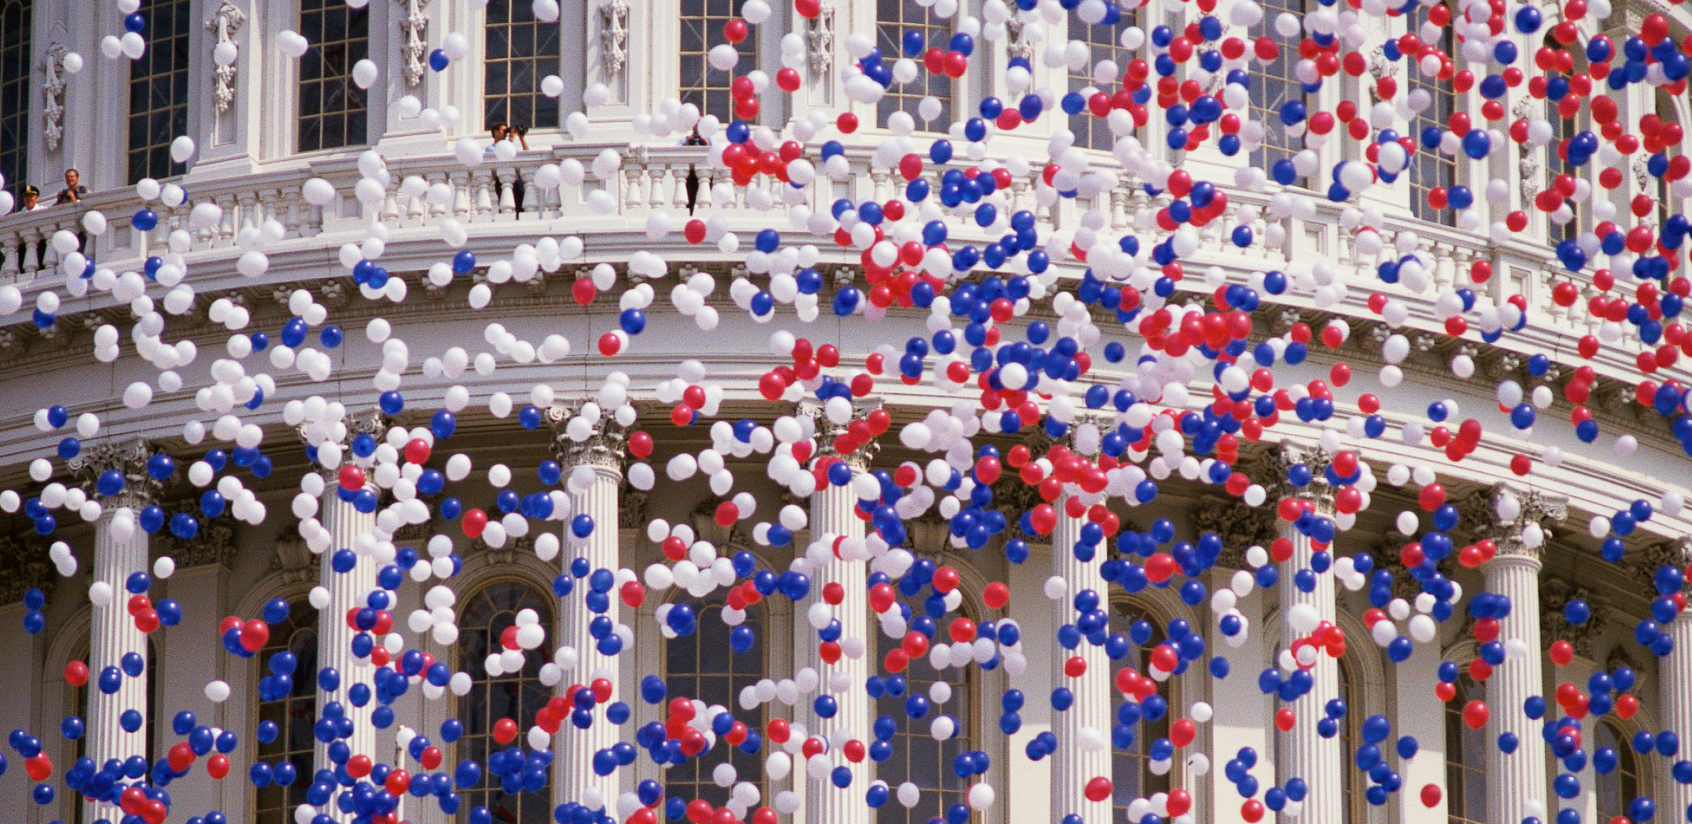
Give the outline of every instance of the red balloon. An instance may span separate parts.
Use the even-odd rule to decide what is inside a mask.
[[[464,512],[462,518],[462,530],[466,536],[473,539],[481,536],[488,523],[488,514],[478,508],[473,508]]]
[[[633,608],[639,608],[644,602],[646,592],[643,585],[637,581],[631,580],[624,583],[620,589],[620,594],[624,603]]]
[[[268,625],[260,619],[252,619],[244,622],[240,636],[240,642],[242,647],[250,652],[256,652],[263,648],[270,638],[270,631]]]
[[[1004,608],[1008,603],[1010,596],[1008,586],[1001,582],[993,582],[984,587],[983,600],[990,608],[999,609]]]
[[[1466,705],[1463,712],[1464,722],[1472,729],[1480,729],[1484,727],[1489,717],[1489,709],[1483,701],[1473,700]]]
[[[684,227],[684,236],[689,243],[696,245],[704,241],[707,233],[707,228],[705,222],[699,219],[690,219]]]
[[[362,490],[366,484],[366,476],[363,469],[353,464],[348,464],[341,467],[337,475],[337,481],[342,488],[351,491]]]
[[[1296,715],[1291,709],[1283,708],[1276,712],[1275,717],[1275,724],[1277,728],[1284,732],[1289,731],[1296,725]]]
[[[501,744],[508,744],[514,740],[518,730],[516,722],[509,718],[502,718],[494,723],[492,734],[495,740]]]
[[[1192,800],[1190,793],[1184,789],[1177,788],[1170,791],[1167,798],[1167,806],[1170,817],[1183,815],[1191,810]]]
[[[228,759],[223,753],[215,753],[208,759],[207,766],[207,772],[212,778],[220,780],[229,774],[230,764]]]
[[[576,280],[572,286],[572,297],[579,305],[586,306],[591,305],[597,294],[597,288],[589,277],[584,276]]]
[[[1443,796],[1441,787],[1437,784],[1429,783],[1422,788],[1420,792],[1420,799],[1424,806],[1429,808],[1433,808],[1439,805]]]
[[[1113,791],[1113,785],[1111,779],[1101,776],[1089,779],[1084,791],[1087,799],[1094,802],[1101,802],[1110,798]]]
[[[74,660],[67,663],[64,673],[65,681],[72,686],[79,687],[83,686],[87,683],[89,676],[89,668],[85,662],[78,660]]]
[[[404,448],[405,459],[409,462],[415,464],[423,464],[429,460],[432,450],[430,444],[422,438],[417,438],[409,441]]]
[[[53,774],[53,766],[47,753],[43,752],[25,760],[26,771],[32,780],[39,782],[44,781]]]

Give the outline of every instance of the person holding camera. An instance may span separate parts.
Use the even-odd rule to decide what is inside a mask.
[[[512,126],[504,121],[496,121],[490,128],[492,143],[484,150],[488,156],[492,157],[501,143],[509,141],[520,145],[522,151],[528,151],[529,147],[526,141],[527,128],[520,126]],[[515,211],[520,214],[523,210],[526,189],[526,185],[519,172],[513,184],[513,190]],[[503,184],[496,175],[494,182],[495,197],[502,195]]]

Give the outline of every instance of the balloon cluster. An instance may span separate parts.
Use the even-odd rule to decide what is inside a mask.
[[[643,142],[685,133],[701,139],[686,219],[653,207],[639,227],[652,248],[623,253],[579,237],[539,237],[494,255],[455,217],[430,218],[443,244],[424,276],[434,291],[465,284],[471,312],[497,311],[496,292],[584,262],[570,298],[606,323],[583,353],[560,333],[532,341],[489,321],[478,345],[397,336],[405,311],[364,324],[380,363],[358,363],[329,301],[305,287],[284,293],[289,319],[255,331],[253,311],[226,297],[211,301],[203,317],[230,335],[199,386],[184,379],[201,348],[176,322],[200,297],[190,254],[229,225],[222,207],[174,183],[140,180],[130,226],[157,233],[162,209],[187,213],[138,271],[114,272],[83,251],[111,226],[98,209],[47,237],[64,282],[35,293],[31,322],[53,335],[66,308],[106,294],[135,318],[93,328],[93,358],[111,364],[130,351],[157,376],[127,383],[108,416],[144,416],[158,393],[192,398],[180,437],[199,458],[146,455],[143,471],[97,470],[85,486],[65,483],[104,424],[81,397],[40,409],[28,487],[0,491],[0,508],[52,537],[64,512],[105,526],[116,545],[153,532],[190,540],[220,517],[261,525],[270,513],[248,484],[275,471],[275,422],[303,435],[311,463],[289,505],[301,538],[334,576],[374,563],[375,586],[342,604],[322,585],[307,600],[344,623],[356,670],[308,669],[272,636],[293,610],[283,599],[217,624],[227,655],[264,660],[258,700],[334,692],[310,730],[334,766],[308,777],[289,761],[231,763],[246,736],[276,742],[277,722],[223,731],[178,711],[164,758],[75,759],[61,786],[147,824],[172,816],[168,785],[202,767],[216,781],[241,768],[254,788],[309,784],[296,822],[397,822],[406,795],[455,816],[470,792],[540,793],[570,730],[627,724],[637,711],[584,657],[628,655],[638,636],[617,605],[651,611],[662,641],[679,643],[719,619],[734,656],[759,644],[748,614],[766,598],[787,599],[816,633],[792,667],[743,686],[734,709],[675,692],[655,673],[639,678],[638,695],[657,719],[589,756],[595,776],[613,776],[644,756],[665,767],[705,762],[727,802],[670,796],[652,779],[617,797],[574,786],[552,816],[562,823],[776,824],[804,807],[790,789],[768,799],[730,763],[735,748],[779,782],[795,772],[879,806],[915,807],[940,786],[856,780],[855,763],[888,761],[901,731],[951,742],[971,725],[945,670],[1033,667],[1006,581],[981,583],[912,550],[914,523],[936,512],[951,546],[1028,562],[1031,542],[1067,535],[1054,552],[1103,584],[1050,577],[1042,590],[1058,606],[1051,709],[1072,712],[1083,678],[1116,688],[1115,724],[1029,736],[1026,758],[1141,746],[1151,773],[1208,773],[1198,734],[1218,710],[1203,701],[1172,707],[1166,684],[1192,667],[1225,680],[1254,627],[1240,604],[1260,588],[1314,594],[1325,579],[1368,598],[1362,639],[1306,600],[1282,604],[1287,634],[1256,678],[1280,734],[1338,735],[1354,708],[1330,696],[1313,719],[1292,709],[1352,645],[1372,644],[1399,666],[1465,615],[1477,654],[1437,664],[1437,701],[1540,652],[1505,630],[1528,616],[1500,592],[1465,592],[1446,560],[1474,570],[1504,551],[1494,539],[1458,540],[1464,516],[1527,522],[1511,540],[1536,551],[1548,537],[1519,494],[1500,492],[1487,512],[1463,512],[1441,480],[1441,465],[1495,461],[1529,482],[1565,456],[1532,433],[1562,417],[1582,445],[1604,436],[1590,399],[1603,391],[1692,450],[1692,389],[1674,370],[1692,348],[1684,312],[1692,171],[1682,123],[1616,101],[1683,99],[1692,62],[1685,21],[1658,12],[1612,20],[1610,0],[1323,3],[1270,18],[1259,2],[1192,0],[1185,26],[1134,26],[1135,9],[1104,0],[986,0],[976,18],[952,0],[919,3],[934,25],[844,35],[845,64],[818,72],[805,21],[823,13],[817,0],[795,0],[792,17],[750,0],[711,37],[701,70],[728,96],[722,113],[670,98],[626,124]],[[588,614],[590,650],[560,643],[533,608],[518,610],[477,663],[489,678],[535,678],[553,697],[519,717],[487,719],[496,750],[454,761],[417,730],[395,730],[401,757],[352,750],[357,727],[395,728],[395,702],[415,686],[427,700],[469,695],[475,679],[422,647],[461,643],[453,532],[496,549],[526,538],[541,562],[558,563],[557,608]],[[624,437],[636,490],[703,478],[716,498],[710,522],[795,556],[783,571],[658,518],[643,530],[664,558],[643,571],[593,566],[582,550],[610,527],[576,506],[600,481],[594,467],[541,460],[532,481],[458,451],[461,415],[521,432],[550,425],[575,445],[612,430]],[[1637,673],[1624,665],[1511,707],[1468,699],[1457,713],[1473,731],[1516,712],[1544,728],[1543,742],[1498,735],[1500,752],[1540,746],[1562,769],[1550,788],[1563,800],[1582,794],[1582,767],[1613,773],[1619,753],[1582,742],[1581,719],[1638,714]],[[367,304],[404,306],[411,286],[383,264],[391,232],[381,216],[394,191],[450,216],[457,184],[394,175],[377,149],[359,153],[351,188],[313,176],[298,193],[315,210],[350,196],[376,219],[333,257]],[[775,327],[751,388],[688,358],[652,387],[615,368],[658,318],[661,282],[676,313],[710,335],[734,312]],[[1549,281],[1522,294],[1485,259],[1452,268],[1382,210],[1402,177],[1419,193],[1414,210],[1499,247],[1540,226]],[[1274,514],[1282,536],[1246,547],[1207,530],[1185,541],[1167,518],[1136,529],[1122,510],[1157,503],[1174,476]],[[1497,404],[1392,398],[1414,356],[1454,340],[1446,369],[1463,382],[1476,376],[1478,344],[1510,349],[1526,370],[1481,393]],[[123,607],[142,636],[180,626],[183,606],[148,594],[176,568],[170,556],[88,589],[97,611]],[[1367,776],[1366,801],[1388,804],[1421,744],[1378,714],[1362,720],[1349,762]],[[1285,249],[1291,220],[1338,222],[1357,265],[1321,259],[1231,275],[1211,252]],[[1323,776],[1290,776],[1261,788],[1258,752],[1244,747],[1223,765],[1244,821],[1298,814]],[[536,167],[531,189],[580,188],[587,211],[616,215],[623,150]],[[1685,496],[1671,488],[1588,520],[1602,560],[1619,564],[1644,523],[1682,516]],[[1198,820],[1189,787],[1135,797],[1109,775],[1084,776],[1070,797],[1125,806],[1131,822]],[[1661,565],[1631,640],[1660,659],[1675,651],[1668,623],[1684,619],[1687,569]],[[820,534],[803,504],[762,501],[736,472],[753,463],[794,499],[845,495],[865,537]],[[1338,542],[1376,502],[1382,480],[1414,502],[1389,518],[1404,540],[1395,552],[1338,554]],[[1112,630],[1111,594],[1166,589],[1210,616]],[[939,816],[963,824],[996,801],[987,751],[957,752],[945,781],[968,788]],[[237,220],[235,272],[258,280],[293,240],[281,222]],[[64,682],[112,697],[146,674],[146,657],[128,650],[116,660],[66,665]],[[871,326],[898,313],[923,331],[860,350],[785,326],[794,322]],[[401,390],[415,376],[449,385],[424,426],[356,427],[348,412],[372,406],[386,420],[419,412]],[[975,110],[947,123],[948,103],[922,92],[994,69],[982,46],[1011,54]],[[106,60],[142,59],[150,30],[139,0],[116,0],[122,31],[99,41]],[[773,101],[822,82],[850,101],[838,112],[807,104],[781,130],[755,122]],[[9,736],[43,806],[59,795],[43,738],[21,728]],[[1676,731],[1639,731],[1628,744],[1680,783],[1692,783]],[[707,243],[737,263],[726,286],[705,270],[670,279],[674,255]],[[663,440],[641,426],[637,405],[668,411],[669,426],[710,430],[652,466]],[[703,200],[785,213],[789,224],[693,214],[701,166],[713,180]],[[570,365],[581,387],[499,384],[505,365]],[[423,64],[445,75],[477,57],[469,34],[447,31]],[[405,95],[393,100],[398,116],[457,133],[462,113]],[[515,145],[457,137],[445,161],[518,163]],[[1319,450],[1266,471],[1252,456],[1279,429]],[[1544,189],[1479,173],[1536,150],[1548,168]],[[831,722],[865,696],[904,708],[841,736]],[[944,399],[915,417],[864,403],[908,390]],[[1357,348],[1378,362],[1379,394],[1347,395]],[[349,537],[319,519],[326,504],[373,516],[375,526]],[[135,504],[134,491],[186,481],[195,491],[185,505]],[[999,696],[1001,732],[1019,734],[1028,696],[1014,687]],[[773,82],[749,44],[786,23]],[[850,456],[896,439],[904,460],[865,471]],[[841,619],[861,598],[884,642],[847,633]],[[311,386],[368,373],[375,393],[311,394]],[[581,110],[565,116],[559,136],[586,142],[602,129]],[[820,573],[836,561],[868,567],[861,593]],[[315,44],[284,30],[271,43],[284,60],[302,60]],[[380,88],[382,64],[365,57],[348,69],[359,89]],[[46,629],[47,595],[24,594],[26,631]],[[70,545],[54,541],[46,555],[63,578],[79,573]],[[1321,89],[1345,77],[1362,93],[1323,109]],[[1324,321],[1263,322],[1289,306],[1310,306]],[[72,714],[57,731],[66,741],[103,734]],[[1575,597],[1561,610],[1568,627],[1590,622],[1592,605]],[[451,717],[438,727],[443,745],[480,732]],[[1545,654],[1561,667],[1575,656],[1568,639],[1547,639]],[[1626,432],[1605,441],[1622,461],[1642,446]],[[394,538],[406,527],[435,528],[421,550]],[[539,24],[558,24],[557,0],[531,0]],[[4,285],[0,314],[24,310],[24,290]],[[834,668],[863,658],[872,674],[856,685]],[[1653,819],[1655,799],[1626,799],[1629,818]],[[584,110],[611,102],[609,87],[582,88]],[[129,707],[110,722],[135,733],[148,719]],[[823,275],[837,261],[858,266],[864,282]],[[170,142],[176,164],[195,160],[194,139]],[[1425,808],[1447,803],[1441,786],[1416,789]],[[964,616],[965,588],[971,592],[994,616]],[[225,41],[213,59],[233,67],[240,50]],[[536,90],[559,98],[565,82],[549,75]],[[205,697],[226,702],[231,685],[210,681]],[[1233,551],[1225,586],[1208,576]],[[217,810],[187,821],[224,824]]]

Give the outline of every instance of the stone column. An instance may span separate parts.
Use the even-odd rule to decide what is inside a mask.
[[[1531,491],[1519,490],[1500,484],[1491,490],[1486,500],[1488,511],[1482,513],[1482,536],[1496,543],[1496,555],[1482,566],[1486,591],[1509,598],[1510,612],[1500,623],[1500,640],[1519,639],[1529,652],[1524,658],[1507,660],[1494,671],[1488,682],[1488,703],[1491,711],[1487,726],[1487,741],[1494,741],[1505,732],[1513,732],[1522,744],[1509,756],[1494,747],[1487,750],[1488,820],[1518,824],[1529,814],[1530,804],[1544,811],[1547,797],[1546,754],[1540,735],[1540,722],[1528,719],[1522,706],[1529,697],[1543,693],[1543,648],[1540,629],[1539,573],[1542,567],[1541,554],[1546,534],[1543,521],[1560,522],[1566,515],[1566,503]]]
[[[859,546],[866,535],[866,523],[855,514],[856,497],[850,483],[844,486],[822,485],[810,496],[810,574],[812,583],[810,603],[821,602],[822,587],[835,582],[843,586],[847,597],[830,611],[842,627],[840,642],[844,647],[851,639],[861,639],[865,652],[855,658],[843,654],[835,664],[818,663],[821,685],[817,697],[832,695],[838,708],[831,719],[816,713],[813,698],[802,715],[813,725],[811,732],[827,741],[829,762],[835,767],[846,766],[854,775],[849,788],[837,788],[828,776],[821,780],[805,778],[803,760],[794,765],[794,781],[806,784],[804,820],[837,824],[869,824],[871,817],[863,797],[872,764],[868,759],[853,765],[840,751],[847,741],[867,735],[873,710],[863,686],[871,672],[871,657],[876,655],[876,636],[871,623],[866,595],[868,571],[864,553],[850,553],[847,558],[832,550],[840,537]],[[799,410],[816,424],[821,460],[845,461],[855,478],[866,472],[876,450],[874,442],[842,456],[834,450],[834,440],[846,427],[830,423],[818,405],[806,404]],[[810,660],[821,639],[802,614],[809,604],[800,604],[794,617],[795,658]],[[861,403],[854,413],[859,418],[876,405]]]
[[[1692,693],[1692,616],[1684,611],[1665,627],[1673,641],[1674,647],[1670,654],[1661,660],[1658,675],[1658,687],[1661,715],[1665,728],[1677,734],[1682,742],[1682,759],[1688,742],[1692,742]],[[1692,809],[1692,786],[1668,780],[1666,791],[1659,799],[1660,815],[1671,821],[1678,821]],[[1692,539],[1684,536],[1658,547],[1659,565],[1673,565],[1683,570],[1692,558]],[[1654,567],[1648,573],[1655,575]]]
[[[1057,824],[1070,814],[1080,814],[1085,824],[1108,824],[1112,819],[1112,799],[1093,802],[1085,797],[1085,787],[1092,778],[1113,776],[1110,749],[1083,750],[1080,742],[1085,730],[1108,742],[1111,724],[1111,663],[1103,647],[1084,641],[1074,650],[1057,649],[1054,673],[1058,686],[1072,690],[1074,702],[1068,710],[1053,712],[1052,727],[1059,745],[1052,757],[1050,822]],[[1054,502],[1059,514],[1052,536],[1052,573],[1067,582],[1066,594],[1053,605],[1053,627],[1076,623],[1080,616],[1074,603],[1082,591],[1093,591],[1100,599],[1100,609],[1108,609],[1109,586],[1100,573],[1097,560],[1082,561],[1076,557],[1075,548],[1086,520],[1065,514],[1066,497]],[[1062,673],[1067,660],[1079,656],[1087,666],[1083,676],[1071,679]]]
[[[321,498],[318,518],[332,538],[322,560],[320,584],[330,593],[329,604],[318,616],[318,668],[334,668],[341,678],[337,690],[316,690],[316,717],[323,719],[328,702],[338,702],[353,723],[352,734],[344,740],[353,755],[367,755],[376,763],[388,763],[392,760],[377,748],[377,734],[370,717],[378,704],[373,697],[363,708],[354,707],[347,694],[354,683],[366,683],[373,691],[371,659],[354,656],[351,643],[359,631],[348,625],[348,611],[368,606],[367,597],[376,587],[377,564],[360,538],[375,529],[375,513],[361,513],[352,502],[340,500],[338,483],[331,477]],[[338,765],[330,759],[330,744],[316,742],[314,762],[317,768],[335,770]],[[349,572],[335,572],[334,556],[342,550],[351,550],[357,562]],[[341,821],[351,821],[352,816],[339,813],[332,803],[319,810]],[[316,672],[303,677],[317,678]]]
[[[1283,787],[1291,778],[1301,778],[1309,788],[1298,819],[1305,824],[1343,824],[1345,814],[1342,790],[1349,766],[1341,754],[1339,737],[1324,738],[1318,734],[1318,722],[1325,717],[1327,703],[1338,696],[1338,663],[1323,652],[1312,669],[1313,689],[1289,705],[1297,720],[1292,730],[1277,736],[1276,781]],[[1308,593],[1298,586],[1299,571],[1310,571],[1317,546],[1292,523],[1281,521],[1279,538],[1291,542],[1292,556],[1281,565],[1278,594],[1282,649],[1290,649],[1297,640],[1310,634],[1308,629],[1294,628],[1292,619],[1295,609],[1303,605],[1314,610],[1319,621],[1336,622],[1335,580],[1330,571],[1315,574],[1315,585]],[[1318,516],[1332,517],[1331,490],[1323,479],[1330,457],[1321,450],[1284,446],[1280,458],[1284,466],[1304,464],[1315,478],[1304,488],[1283,487],[1283,496],[1299,498],[1314,504]]]
[[[620,567],[618,518],[625,431],[611,419],[600,420],[583,434],[583,427],[564,424],[582,419],[573,410],[549,409],[549,418],[556,426],[556,451],[564,472],[573,510],[565,520],[562,562],[567,575],[575,559],[585,559],[590,577],[594,571],[607,570],[615,574]],[[590,727],[581,730],[567,719],[554,739],[552,805],[576,802],[593,809],[614,805],[623,782],[623,769],[602,777],[594,771],[594,756],[621,741],[620,729],[604,719],[603,707],[597,707]],[[574,685],[587,686],[600,677],[612,681],[614,699],[635,703],[619,679],[619,658],[599,652],[599,642],[589,631],[596,616],[584,602],[590,581],[578,577],[571,595],[557,602],[555,644],[575,649],[579,661],[558,686],[562,696]],[[573,537],[572,521],[584,515],[592,519],[593,528],[585,540]],[[607,616],[620,624],[621,599],[612,590]],[[577,474],[592,476],[584,485]]]
[[[139,654],[150,668],[147,639],[128,612],[127,579],[135,572],[150,571],[149,534],[139,527],[139,514],[154,498],[159,486],[147,476],[145,465],[152,452],[146,441],[137,440],[123,443],[101,443],[88,446],[68,464],[93,480],[92,487],[98,491],[103,476],[109,481],[116,472],[124,477],[121,491],[99,497],[104,509],[95,526],[95,547],[92,574],[93,582],[111,587],[111,603],[94,609],[91,624],[86,752],[100,768],[110,760],[124,761],[133,756],[148,756],[149,715],[148,672],[136,676],[122,675],[119,689],[109,695],[96,686],[107,668],[121,672],[121,660],[129,653]],[[107,819],[116,822],[125,815],[116,804],[95,803],[87,820]],[[141,713],[141,725],[135,732],[124,732],[120,719],[128,709]]]

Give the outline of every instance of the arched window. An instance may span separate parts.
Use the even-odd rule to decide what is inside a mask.
[[[1457,682],[1454,698],[1445,705],[1445,742],[1447,810],[1449,824],[1487,824],[1487,782],[1485,758],[1492,745],[1486,734],[1484,726],[1479,730],[1470,728],[1463,718],[1464,707],[1471,701],[1487,701],[1484,682],[1475,682],[1465,674]]]
[[[1593,762],[1597,774],[1594,780],[1597,816],[1596,821],[1605,822],[1628,815],[1628,809],[1634,799],[1640,797],[1640,775],[1637,755],[1625,733],[1607,718],[1596,725]],[[1608,762],[1607,758],[1596,757],[1605,748],[1615,752],[1614,766],[1601,770],[1599,762]]]
[[[891,741],[891,757],[875,766],[876,776],[894,790],[907,780],[922,789],[918,804],[908,809],[896,801],[890,801],[877,811],[876,824],[924,824],[935,818],[943,818],[951,805],[963,803],[967,786],[954,770],[955,759],[976,747],[971,722],[977,667],[972,665],[959,671],[949,668],[943,672],[935,670],[928,655],[910,661],[903,674],[907,686],[898,696],[886,691],[876,700],[875,713],[895,719],[897,730]],[[941,714],[949,715],[959,723],[954,737],[938,742],[931,733],[931,723]],[[919,718],[910,717],[906,701],[915,694],[930,698],[928,711]],[[878,630],[877,659],[885,662],[887,653],[900,646],[902,639],[890,638]],[[935,684],[947,683],[951,694],[944,703],[933,701]],[[936,633],[935,642],[944,637]]]
[[[1165,711],[1155,719],[1145,718],[1141,702],[1127,698],[1113,688],[1112,769],[1114,819],[1119,822],[1127,821],[1127,808],[1134,800],[1170,790],[1170,774],[1153,773],[1150,751],[1154,741],[1169,736],[1170,716]],[[1133,602],[1116,601],[1111,604],[1110,633],[1127,640],[1127,655],[1110,663],[1112,672],[1127,665],[1148,678],[1151,654],[1166,636],[1157,619],[1150,611]],[[1158,683],[1158,693],[1169,704],[1174,705],[1170,681]],[[1123,644],[1119,638],[1110,645]]]
[[[1346,716],[1339,721],[1337,732],[1342,762],[1346,767],[1341,785],[1342,807],[1351,822],[1363,822],[1368,820],[1369,813],[1365,793],[1367,773],[1356,769],[1354,757],[1361,740],[1361,724],[1364,713],[1362,682],[1355,672],[1355,665],[1347,656],[1337,659],[1337,696],[1346,702]]]
[[[679,85],[679,98],[682,103],[691,103],[699,108],[701,115],[714,115],[725,124],[737,119],[730,87],[733,77],[750,71],[756,61],[758,34],[758,27],[753,27],[747,37],[738,44],[732,44],[741,57],[733,72],[714,69],[709,64],[707,55],[714,46],[728,44],[723,28],[729,21],[739,17],[745,0],[680,0]]]
[[[1430,128],[1445,129],[1456,108],[1456,96],[1449,81],[1425,75],[1413,60],[1407,60],[1404,94],[1423,91],[1429,94],[1431,103],[1412,120],[1410,136],[1416,140],[1418,149],[1412,157],[1408,171],[1411,213],[1419,219],[1439,223],[1454,224],[1454,211],[1450,209],[1436,209],[1428,203],[1428,195],[1435,188],[1448,189],[1457,182],[1457,159],[1453,156],[1442,153],[1438,148],[1425,145],[1422,140],[1423,131]],[[1440,37],[1436,45],[1449,52],[1451,36],[1447,28],[1439,28]],[[1411,17],[1418,24],[1427,20],[1427,7],[1423,7]]]
[[[732,636],[736,629],[723,621],[725,606],[720,594],[701,602],[689,602],[695,613],[698,628],[691,634],[668,639],[665,645],[665,681],[668,698],[685,697],[729,709],[738,720],[755,729],[762,726],[762,718],[742,710],[738,701],[741,692],[767,676],[766,629],[761,605],[750,605],[741,624],[753,632],[753,641],[745,652],[734,652]],[[720,740],[712,749],[681,764],[670,767],[665,775],[665,797],[708,800],[715,808],[725,806],[731,796],[731,788],[719,787],[712,778],[718,765],[728,763],[735,768],[738,780],[761,785],[764,753],[749,753]]]
[[[1095,92],[1110,96],[1123,87],[1120,82],[1134,53],[1121,47],[1117,39],[1123,24],[1111,25],[1103,22],[1090,26],[1072,11],[1069,18],[1069,38],[1086,43],[1091,53],[1086,66],[1069,73],[1069,87],[1090,100]],[[1109,128],[1107,118],[1097,117],[1088,109],[1072,117],[1067,120],[1075,135],[1075,146],[1108,152],[1114,147],[1117,136]]]
[[[75,716],[79,717],[86,723],[88,719],[88,700],[92,677],[81,686],[66,685],[64,694],[63,717]],[[81,793],[65,788],[60,797],[65,821],[75,824],[83,824],[86,804]],[[67,743],[65,754],[69,757],[62,769],[69,770],[76,761],[87,755],[88,735],[86,729],[82,737]],[[90,641],[85,637],[68,660],[88,663],[91,649]]]
[[[924,51],[935,48],[946,52],[953,34],[951,21],[939,17],[930,6],[920,5],[912,0],[877,0],[877,43],[884,60],[891,66],[897,59],[908,57],[916,62],[916,78],[903,85],[896,80],[879,103],[877,113],[878,125],[883,125],[893,112],[903,111],[913,117],[919,130],[947,131],[956,114],[953,106],[958,83],[946,75],[930,72],[923,66],[923,53],[910,57],[905,50],[905,35],[913,32],[922,36]],[[941,104],[939,116],[926,122],[919,112],[921,102],[928,96],[935,96]]]
[[[342,0],[301,0],[300,32],[312,46],[300,60],[298,145],[301,153],[365,143],[367,139],[367,99],[365,91],[351,80],[352,66],[368,52],[369,8],[351,8]]]
[[[145,5],[147,52],[130,66],[128,160],[128,183],[133,184],[144,178],[166,178],[184,174],[186,166],[173,161],[170,155],[170,145],[174,139],[187,133],[190,55],[189,36],[194,23],[190,0],[155,0]]]
[[[496,781],[487,780],[489,757],[528,757],[521,738],[510,745],[498,744],[492,734],[495,722],[510,718],[524,730],[552,697],[552,690],[537,679],[545,657],[535,651],[525,652],[520,670],[489,674],[486,657],[504,650],[499,641],[505,629],[514,625],[519,611],[532,608],[549,634],[553,625],[553,599],[518,581],[501,581],[489,584],[461,603],[460,666],[474,678],[472,690],[460,701],[458,716],[467,730],[458,743],[458,761],[473,760],[484,768],[484,780],[478,788],[460,791],[465,810],[486,806],[495,821],[511,824],[547,824],[552,821],[549,782],[538,791],[507,794]]]
[[[1263,18],[1250,32],[1252,38],[1268,37],[1275,42],[1279,52],[1273,59],[1261,62],[1262,70],[1251,72],[1251,117],[1263,125],[1261,146],[1251,153],[1251,166],[1269,172],[1279,160],[1289,160],[1305,146],[1301,134],[1292,135],[1282,119],[1282,106],[1289,102],[1305,102],[1306,94],[1302,85],[1295,77],[1295,67],[1301,62],[1297,44],[1301,35],[1305,5],[1303,0],[1265,0],[1262,4]],[[1297,33],[1289,36],[1280,34],[1280,21],[1284,14],[1296,22]],[[1305,181],[1306,185],[1314,185],[1315,181]]]
[[[27,164],[30,132],[29,119],[33,110],[30,99],[32,11],[30,3],[25,0],[0,0],[0,173],[10,191],[18,197],[27,181]]]
[[[256,792],[256,824],[290,824],[295,808],[306,802],[306,795],[314,774],[314,759],[318,655],[318,611],[302,600],[291,604],[288,620],[272,626],[269,641],[256,658],[257,678],[271,677],[270,661],[279,653],[288,652],[294,656],[295,668],[291,677],[291,690],[281,697],[259,703],[257,710],[258,724],[275,724],[279,732],[270,743],[258,743],[258,759],[274,767],[283,762],[293,764],[297,777],[286,787],[272,783]]]

